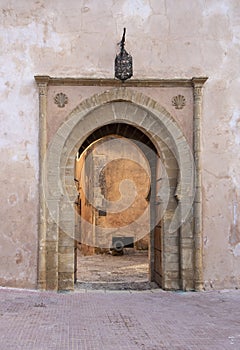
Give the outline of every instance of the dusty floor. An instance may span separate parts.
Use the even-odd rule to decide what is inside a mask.
[[[101,284],[108,284],[108,286],[121,285],[124,287],[119,289],[126,289],[127,285],[132,288],[134,284],[138,284],[140,290],[143,283],[148,283],[148,272],[149,268],[148,255],[148,251],[135,251],[132,249],[124,249],[124,255],[120,256],[113,256],[110,254],[101,254],[90,256],[83,256],[79,250],[78,253],[78,266],[77,275],[78,285],[82,286],[86,286],[86,284],[97,287]]]

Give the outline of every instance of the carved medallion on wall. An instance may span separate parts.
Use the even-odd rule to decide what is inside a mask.
[[[183,108],[186,104],[186,100],[184,96],[182,95],[176,95],[178,96],[174,96],[172,99],[172,104],[175,108],[176,109],[183,109]]]
[[[56,94],[54,98],[54,103],[57,104],[58,107],[61,108],[66,107],[64,106],[68,103],[68,99],[67,95],[61,92],[61,93]]]

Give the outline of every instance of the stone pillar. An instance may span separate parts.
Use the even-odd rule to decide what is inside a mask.
[[[202,259],[203,249],[202,217],[202,180],[201,175],[202,175],[201,152],[201,130],[202,108],[202,103],[203,85],[208,78],[192,78],[194,102],[193,138],[193,148],[195,165],[196,171],[195,186],[194,213],[194,251],[195,255],[194,259],[195,263],[194,286],[196,291],[201,291],[203,288],[203,263]]]
[[[193,238],[193,229],[192,225],[193,217],[193,210],[191,210],[185,222],[181,224],[180,231],[179,239],[180,247],[180,283],[181,289],[186,291],[195,289],[194,276],[194,256],[193,251],[194,247]],[[181,201],[179,204],[182,205]]]
[[[74,201],[76,196],[67,201],[66,199],[62,199],[59,204],[59,225],[58,250],[58,290],[74,290],[74,283],[75,261],[75,255],[74,257],[75,249],[75,242],[74,238],[75,232],[75,220]]]
[[[39,289],[46,290],[46,225],[46,205],[44,197],[44,184],[46,175],[45,166],[45,160],[47,145],[47,88],[49,77],[41,76],[43,77],[35,77],[39,90],[39,209],[39,238],[38,267],[38,276],[37,285]]]

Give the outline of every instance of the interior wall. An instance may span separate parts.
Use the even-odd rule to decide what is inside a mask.
[[[133,0],[129,1],[95,0],[91,2],[70,0],[63,0],[56,2],[39,0],[38,2],[1,0],[1,81],[2,79],[0,114],[2,135],[0,144],[1,152],[1,185],[0,270],[0,285],[36,288],[37,274],[38,200],[38,176],[39,172],[38,147],[38,91],[33,76],[39,74],[57,76],[113,77],[113,63],[117,49],[116,43],[120,42],[123,26],[127,27],[127,39],[126,48],[133,55],[134,65],[134,78],[183,78],[195,76],[209,76],[204,90],[202,155],[203,171],[204,280],[206,288],[232,288],[240,286],[240,222],[239,209],[240,181],[238,175],[240,171],[239,152],[239,120],[240,116],[239,95],[240,86],[239,75],[240,67],[239,56],[240,32],[239,25],[240,17],[238,0],[215,0],[209,1],[199,0],[192,2],[188,0],[177,1]],[[62,116],[63,110],[55,105],[57,116]],[[185,124],[184,108],[181,113],[180,123]],[[72,99],[69,97],[68,106],[72,106]],[[83,96],[78,95],[73,98],[80,100]],[[55,124],[59,123],[56,116]],[[89,88],[88,95],[92,94]]]
[[[76,161],[76,178],[79,185],[79,190],[81,201],[81,214],[79,218],[80,223],[80,239],[82,243],[82,252],[85,254],[93,254],[96,249],[109,249],[112,247],[112,237],[117,237],[122,236],[129,237],[133,237],[134,242],[138,242],[138,247],[143,249],[144,245],[148,245],[148,238],[150,230],[150,214],[148,210],[151,178],[151,174],[147,159],[143,155],[141,150],[131,141],[116,135],[111,135],[103,138],[93,144],[81,155],[80,159]],[[91,223],[94,227],[90,233],[85,221]],[[141,226],[135,220],[142,216]],[[91,242],[95,249],[87,248]],[[124,233],[118,229],[124,226]],[[92,238],[88,236],[91,234]]]
[[[78,196],[76,208],[77,214],[75,217],[76,225],[76,238],[77,247],[80,248],[81,246],[81,250],[84,255],[89,255],[94,254],[95,250],[94,237],[94,231],[95,211],[92,205],[92,201],[94,194],[93,189],[92,191],[93,186],[94,168],[92,162],[92,153],[87,151],[76,160],[75,165],[75,180],[77,180],[77,186]],[[86,158],[88,158],[88,163],[85,162]],[[87,225],[88,222],[92,225]]]

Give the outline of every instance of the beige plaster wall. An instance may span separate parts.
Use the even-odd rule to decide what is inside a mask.
[[[32,1],[24,0],[0,0],[1,15],[0,98],[1,137],[0,142],[1,153],[0,267],[0,285],[36,287],[38,214],[38,95],[33,76],[39,74],[58,76],[96,77],[113,77],[113,62],[117,48],[116,43],[121,39],[123,26],[127,27],[127,49],[134,57],[134,78],[190,78],[194,76],[209,76],[204,92],[203,119],[203,170],[204,206],[203,210],[204,246],[204,277],[207,288],[240,287],[240,221],[239,217],[240,173],[239,151],[240,103],[239,95],[240,87],[239,73],[240,69],[239,53],[240,43],[240,13],[239,0],[184,0],[180,1],[172,0],[47,0]]]
[[[93,201],[94,191],[92,191],[93,181],[93,160],[92,154],[87,151],[80,157],[76,160],[75,165],[75,179],[79,181],[77,183],[78,199],[78,203],[75,207],[77,214],[75,218],[75,229],[78,232],[75,232],[77,239],[77,245],[80,247],[81,244],[81,250],[84,255],[89,255],[94,254],[94,232],[95,232],[93,224],[95,213],[93,205],[92,207]],[[88,162],[86,164],[85,159],[88,158]],[[91,225],[85,224],[90,223]]]
[[[79,225],[80,233],[80,242],[87,245],[107,249],[111,248],[112,244],[112,237],[119,236],[134,237],[134,242],[139,241],[149,234],[150,230],[149,200],[146,199],[149,194],[150,189],[151,173],[149,164],[142,152],[134,143],[125,138],[117,137],[112,135],[103,138],[87,149],[75,163],[76,173],[76,178],[80,184],[79,189],[81,201],[81,215],[78,219],[81,224]],[[88,249],[83,245],[83,253],[94,252],[94,250]],[[106,216],[99,215],[99,210],[106,211]],[[96,226],[92,227],[93,221]]]

